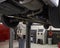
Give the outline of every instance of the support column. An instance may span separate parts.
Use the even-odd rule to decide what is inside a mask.
[[[14,30],[13,28],[10,28],[10,37],[9,44],[9,48],[13,48],[13,38],[14,32],[13,34]]]
[[[30,48],[31,47],[30,44],[30,31],[32,23],[31,22],[27,22],[26,27],[27,25],[26,32],[26,48]]]

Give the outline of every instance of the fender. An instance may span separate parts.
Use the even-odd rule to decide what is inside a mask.
[[[45,3],[51,5],[53,7],[58,7],[59,5],[59,0],[43,0]]]
[[[57,8],[59,5],[59,0],[50,0]]]

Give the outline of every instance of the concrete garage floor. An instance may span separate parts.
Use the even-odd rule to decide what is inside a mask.
[[[56,45],[45,45],[35,44],[31,43],[31,48],[58,48],[58,46]],[[0,42],[0,48],[9,48],[9,41],[4,41],[6,42]],[[18,48],[18,42],[16,41],[14,41],[14,48]]]

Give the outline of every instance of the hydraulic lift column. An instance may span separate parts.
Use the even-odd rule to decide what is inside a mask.
[[[31,47],[30,44],[30,31],[32,23],[33,22],[27,22],[26,26],[27,24],[26,35],[26,48],[30,48]]]
[[[14,33],[14,29],[12,28],[10,28],[10,37],[9,44],[9,48],[13,48],[13,39],[14,41],[13,37]]]

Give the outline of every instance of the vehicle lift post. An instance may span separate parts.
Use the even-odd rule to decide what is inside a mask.
[[[9,48],[13,48],[13,42],[14,38],[13,40],[14,35],[13,37],[14,33],[14,29],[12,28],[10,28],[10,37],[9,44]]]
[[[32,23],[33,22],[27,22],[26,26],[27,24],[26,28],[27,26],[26,31],[26,48],[31,48],[30,44],[31,46],[30,41],[30,31]]]

